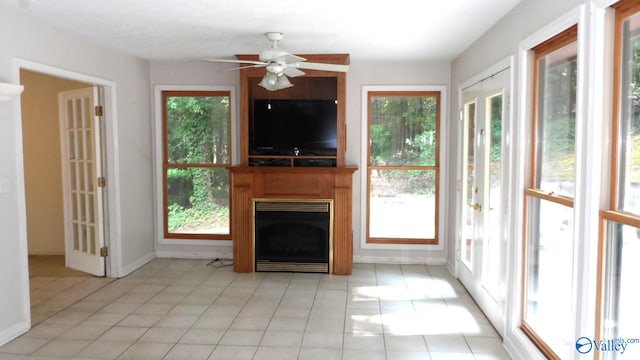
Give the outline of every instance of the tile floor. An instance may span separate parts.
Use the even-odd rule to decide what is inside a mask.
[[[255,359],[364,359],[368,360],[385,359],[478,360],[509,359],[498,335],[462,287],[443,266],[355,264],[352,276],[335,276],[320,274],[267,273],[235,274],[230,267],[214,268],[202,260],[156,259],[128,276],[114,281],[103,280],[102,286],[79,300],[77,292],[70,291],[71,304],[58,312],[42,319],[27,333],[0,348],[0,359]]]

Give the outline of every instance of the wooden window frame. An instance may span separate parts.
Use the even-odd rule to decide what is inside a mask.
[[[640,228],[640,214],[635,214],[622,210],[619,205],[620,169],[620,150],[621,125],[622,117],[622,91],[623,81],[622,76],[623,68],[622,64],[623,58],[623,23],[631,17],[640,13],[640,3],[636,0],[623,0],[611,6],[615,11],[613,82],[614,87],[612,104],[611,161],[611,167],[609,209],[600,211],[598,252],[596,308],[595,333],[597,338],[602,338],[603,334],[604,310],[606,289],[605,270],[607,263],[607,221],[636,228]],[[594,359],[600,359],[599,352]]]
[[[540,59],[561,48],[577,41],[578,35],[578,25],[576,24],[531,49],[534,55],[533,78],[533,90],[531,146],[531,150],[529,187],[524,190],[523,229],[522,267],[521,290],[521,328],[538,349],[549,359],[560,359],[550,346],[546,343],[526,321],[527,283],[528,268],[527,251],[529,240],[529,206],[531,202],[530,198],[534,198],[574,209],[574,198],[549,192],[537,188],[536,180],[538,173],[537,163],[539,154],[538,132],[539,110],[539,89]]]
[[[403,90],[395,91],[394,90],[367,91],[367,140],[369,145],[367,145],[367,165],[366,194],[367,198],[366,205],[366,243],[371,244],[421,245],[435,245],[439,244],[439,201],[440,179],[440,161],[441,133],[440,129],[441,117],[441,100],[442,92],[437,90]],[[435,153],[435,162],[434,166],[377,166],[371,164],[371,125],[372,97],[436,97],[436,137],[437,141]],[[372,238],[369,233],[370,227],[370,207],[371,185],[370,179],[372,170],[396,170],[407,171],[412,170],[435,171],[435,200],[434,239],[407,238]]]
[[[203,234],[189,233],[170,233],[168,230],[168,194],[167,171],[170,168],[183,169],[194,168],[217,169],[227,169],[231,164],[233,151],[231,134],[232,104],[232,92],[225,90],[164,90],[161,92],[162,106],[162,180],[163,228],[164,238],[169,239],[200,240],[229,240],[231,237],[231,224],[229,221],[229,228],[227,233],[223,234],[217,234],[207,233]],[[227,122],[227,138],[229,150],[229,162],[217,164],[186,164],[168,163],[168,156],[169,153],[168,142],[167,97],[221,97],[225,96],[229,98],[229,112]],[[231,193],[229,190],[229,205],[231,209]],[[229,216],[231,215],[231,211],[229,211]]]

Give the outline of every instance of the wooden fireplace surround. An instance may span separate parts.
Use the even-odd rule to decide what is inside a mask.
[[[333,200],[333,259],[330,273],[341,275],[352,274],[352,178],[357,166],[345,166],[346,134],[346,73],[309,70],[303,70],[307,75],[290,79],[294,86],[280,91],[268,92],[256,85],[265,74],[264,68],[248,68],[240,71],[240,159],[240,165],[230,167],[231,215],[231,231],[233,242],[234,272],[255,272],[254,248],[253,207],[253,199],[280,199],[295,200],[322,199]],[[294,167],[294,161],[287,167],[249,166],[249,161],[252,157],[249,153],[249,107],[254,99],[338,99],[337,130],[337,152],[335,158],[336,167]],[[301,55],[311,62],[317,62],[339,64],[349,64],[349,54],[332,54],[330,55]],[[236,55],[239,60],[257,60],[257,55]],[[292,161],[296,156],[277,156],[286,159],[290,157]]]

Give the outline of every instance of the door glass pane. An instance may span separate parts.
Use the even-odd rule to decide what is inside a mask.
[[[623,22],[622,31],[622,74],[620,122],[620,172],[618,205],[620,209],[640,215],[640,14],[636,14]]]
[[[222,168],[189,167],[191,168],[169,168],[166,174],[168,195],[167,199],[168,209],[168,233],[195,234],[229,234],[229,199],[228,184],[229,178],[227,170]]]
[[[434,96],[376,96],[371,98],[370,117],[370,164],[374,166],[435,166],[437,161],[437,132],[438,98]]]
[[[536,187],[549,192],[570,197],[574,197],[575,169],[575,140],[577,57],[577,43],[574,42],[555,51],[540,59],[538,65],[538,111],[537,128],[538,155]]]
[[[572,308],[571,304],[573,263],[573,209],[559,204],[529,196],[529,233],[527,237],[526,260],[526,278],[525,321],[553,350],[561,358],[569,358],[571,344],[575,345],[575,339],[570,339],[572,324],[571,320]]]
[[[369,236],[373,238],[435,239],[436,188],[436,178],[437,172],[433,170],[394,170],[370,169],[369,228]]]
[[[69,161],[69,173],[70,191],[76,191],[78,187],[77,184],[77,177],[76,162],[74,161]]]
[[[637,321],[640,317],[640,294],[637,290],[637,280],[640,273],[640,264],[638,260],[640,256],[640,228],[634,227],[613,222],[608,222],[605,255],[604,282],[605,280],[604,299],[604,328],[603,339],[628,339],[640,337],[640,326]],[[618,358],[640,358],[640,344],[633,343],[628,345],[624,355]]]
[[[93,162],[88,160],[85,165],[87,177],[87,191],[91,193],[94,191],[95,182],[97,181],[97,177],[95,177],[93,166]]]
[[[74,160],[76,159],[75,140],[75,132],[72,130],[68,130],[67,133],[67,145],[69,160]]]
[[[86,186],[86,175],[85,171],[86,171],[85,165],[83,161],[78,161],[74,164],[76,165],[78,190],[81,191],[85,191],[86,189],[85,184]]]
[[[229,96],[173,96],[166,99],[167,113],[167,126],[166,131],[168,151],[168,158],[166,162],[180,164],[230,164],[229,131],[230,116],[229,103]]]
[[[86,158],[90,160],[94,158],[93,151],[92,133],[91,130],[85,130],[84,132],[85,146],[84,144],[85,150],[85,154]]]
[[[502,195],[501,191],[502,171],[502,124],[503,114],[502,112],[503,94],[497,94],[487,99],[487,109],[486,113],[489,119],[489,134],[487,146],[489,151],[488,156],[488,177],[489,181],[486,185],[487,190],[488,208],[487,206],[488,216],[486,225],[487,233],[486,246],[484,247],[483,262],[484,271],[482,277],[482,283],[486,290],[496,299],[498,298],[501,261],[502,261],[501,252],[502,212]]]
[[[461,257],[462,261],[467,267],[472,268],[473,254],[474,220],[475,212],[473,206],[475,204],[477,189],[475,181],[476,163],[475,152],[476,144],[476,118],[476,102],[465,104],[464,111],[464,119],[466,126],[465,132],[466,144],[465,166],[466,172],[466,179],[465,194],[466,198],[463,205],[464,221],[462,252]]]

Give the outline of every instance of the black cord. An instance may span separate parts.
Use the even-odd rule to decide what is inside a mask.
[[[216,258],[207,263],[207,266],[211,266],[217,268],[229,266],[233,265],[233,261],[232,259],[224,258]]]

